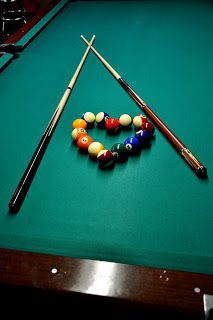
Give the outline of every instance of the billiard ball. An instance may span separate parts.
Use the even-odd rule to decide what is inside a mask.
[[[103,149],[105,150],[100,151],[97,156],[97,158],[98,164],[101,169],[109,169],[113,167],[115,162],[113,154],[110,150]]]
[[[130,137],[128,137],[124,142],[124,144],[129,153],[134,154],[138,153],[140,150],[140,143],[138,139],[136,137],[132,136]]]
[[[72,139],[74,142],[78,142],[76,141],[82,136],[87,135],[87,131],[83,128],[75,128],[74,130],[73,128],[72,135]]]
[[[144,130],[148,131],[151,135],[154,135],[155,128],[153,124],[150,122],[145,122],[147,123],[143,123],[141,126],[141,129]]]
[[[120,124],[118,119],[116,118],[110,118],[106,120],[106,122],[105,126],[108,134],[118,134],[116,133],[120,132]]]
[[[135,133],[135,137],[139,140],[140,144],[142,147],[146,147],[150,146],[150,140],[151,136],[149,132],[145,130],[140,130]]]
[[[142,124],[147,122],[147,117],[141,114],[136,116],[133,118],[133,124],[137,130],[138,129],[141,128]]]
[[[116,162],[123,162],[127,161],[128,157],[128,153],[127,149],[124,144],[120,143],[117,143],[112,146],[111,151],[112,152]]]
[[[87,124],[85,120],[78,118],[79,119],[75,119],[72,124],[72,127],[75,128],[82,128],[86,129],[87,128]]]
[[[106,120],[110,117],[108,113],[104,112],[100,112],[96,115],[95,119],[97,124],[97,126],[102,127],[104,128],[105,126]]]
[[[104,150],[104,148],[103,144],[102,144],[99,142],[93,142],[89,145],[88,150],[88,152],[91,158],[96,158],[98,154],[100,151]]]
[[[88,127],[92,127],[94,125],[95,119],[95,115],[91,112],[86,112],[82,114],[81,119],[85,120],[88,126]]]
[[[93,140],[90,136],[86,135],[85,136],[81,136],[77,141],[77,146],[78,144],[79,150],[80,150],[84,152],[88,151],[89,144],[90,145],[93,141]]]
[[[124,114],[120,116],[119,121],[120,124],[123,129],[129,129],[131,127],[132,123],[132,118],[131,116],[127,114]]]

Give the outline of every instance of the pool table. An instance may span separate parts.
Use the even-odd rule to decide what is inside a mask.
[[[101,314],[97,310],[97,305],[102,306],[102,314],[127,316],[131,319],[163,315],[165,319],[185,317],[189,319],[204,319],[204,295],[213,296],[213,191],[212,176],[213,168],[212,109],[213,93],[213,1],[68,1],[64,0],[52,2],[5,41],[22,47],[22,51],[15,55],[5,53],[0,58],[1,125],[0,130],[1,147],[0,152],[0,288],[2,307],[22,312],[25,305],[48,307],[53,311],[78,309],[80,315],[84,312],[95,317]],[[81,33],[89,40],[95,34],[94,46],[98,51],[207,168],[208,176],[204,179],[199,178],[173,147],[157,127],[149,148],[143,148],[139,155],[130,155],[125,163],[118,163],[110,170],[103,170],[86,154],[81,154],[71,138],[73,121],[87,111],[97,113],[104,111],[114,118],[126,113],[134,117],[143,112],[91,51],[83,67],[20,210],[16,214],[8,212],[8,204],[60,100],[86,49]],[[103,143],[106,149],[134,134],[134,127],[115,135],[111,135],[95,126],[88,131],[94,140]]]

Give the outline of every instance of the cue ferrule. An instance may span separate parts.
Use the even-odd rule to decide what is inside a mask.
[[[204,178],[207,176],[207,170],[195,157],[190,151],[190,150],[185,147],[181,149],[180,153],[182,156],[189,164],[192,168],[197,174],[199,177]]]

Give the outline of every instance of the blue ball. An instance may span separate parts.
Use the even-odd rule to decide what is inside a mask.
[[[88,127],[92,127],[94,125],[95,119],[95,115],[91,112],[86,112],[82,114],[81,119],[85,120],[87,123]]]
[[[135,135],[135,136],[139,141],[141,145],[142,146],[146,146],[150,145],[150,140],[151,136],[149,132],[145,130],[140,130],[136,132]]]
[[[99,127],[105,127],[106,120],[110,118],[109,114],[105,112],[99,112],[96,116],[95,118],[96,122]]]
[[[140,149],[140,143],[138,139],[136,137],[132,136],[130,137],[128,137],[124,142],[124,144],[127,150],[131,153],[135,153],[139,151]]]

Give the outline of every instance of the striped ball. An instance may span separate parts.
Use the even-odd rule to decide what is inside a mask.
[[[99,112],[96,116],[95,118],[97,125],[101,127],[105,127],[106,120],[110,118],[108,117],[110,117],[108,113],[104,112]]]

